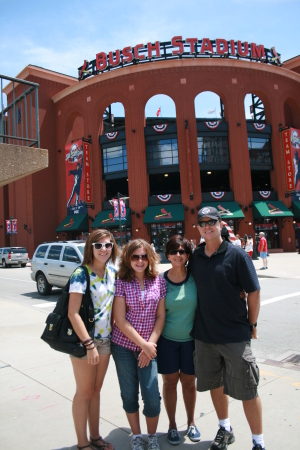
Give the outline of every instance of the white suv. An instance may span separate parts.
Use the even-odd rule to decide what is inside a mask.
[[[25,247],[4,247],[0,249],[0,263],[2,264],[3,268],[9,267],[13,265],[21,265],[21,267],[25,267],[28,261],[28,253]]]
[[[31,269],[32,269],[31,276],[32,280],[36,281],[39,294],[44,295],[49,295],[53,286],[60,287],[64,287],[74,270],[82,263],[85,244],[85,241],[59,241],[57,242],[44,243],[38,246],[32,258]]]

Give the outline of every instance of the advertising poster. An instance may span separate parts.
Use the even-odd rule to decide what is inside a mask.
[[[6,220],[6,232],[7,234],[11,234],[12,225],[11,220]]]
[[[12,221],[11,219],[12,225],[12,226],[11,230],[12,234],[17,234],[17,219],[13,219]]]
[[[293,195],[293,200],[300,201],[300,129],[290,128],[290,137],[292,157],[294,177],[294,183],[295,195]]]
[[[68,215],[87,213],[87,208],[85,202],[84,170],[84,166],[83,143],[81,139],[65,146],[65,155],[66,177],[67,210]]]
[[[9,219],[11,220],[6,220],[6,233],[9,234],[17,234],[17,219]]]
[[[85,142],[83,142],[84,163],[84,174],[85,180],[84,178],[85,192],[85,201],[87,204],[91,204],[92,202],[91,181],[91,173],[90,154],[90,150],[89,143]]]

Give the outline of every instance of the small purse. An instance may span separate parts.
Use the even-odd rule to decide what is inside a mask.
[[[80,358],[86,355],[86,348],[81,342],[74,330],[68,316],[69,294],[70,280],[69,280],[62,292],[52,313],[47,316],[45,329],[41,337],[50,347],[57,351],[69,354]],[[84,269],[87,281],[87,286],[86,291],[82,298],[82,302],[79,313],[84,323],[90,337],[94,339],[95,324],[94,313],[94,306],[90,294],[90,279],[88,271],[85,266],[80,266]]]

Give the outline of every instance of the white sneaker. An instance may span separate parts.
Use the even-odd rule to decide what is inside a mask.
[[[156,434],[154,435],[148,435],[148,445],[147,450],[160,450],[160,449],[159,445],[157,441],[157,437]]]
[[[137,438],[132,439],[131,444],[131,449],[134,450],[144,450],[143,442],[141,437],[139,436],[135,437]]]

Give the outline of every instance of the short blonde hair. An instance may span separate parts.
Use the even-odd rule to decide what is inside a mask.
[[[93,252],[92,244],[97,242],[101,239],[105,237],[108,237],[111,243],[112,242],[113,243],[113,247],[110,258],[108,259],[111,259],[114,264],[116,260],[116,259],[120,252],[119,248],[111,232],[106,229],[99,229],[92,231],[92,233],[87,238],[84,250],[84,254],[83,265],[87,265],[91,263],[92,262],[94,257]]]
[[[140,248],[144,248],[147,254],[148,260],[148,265],[145,271],[145,276],[150,279],[154,279],[158,274],[157,264],[160,262],[160,258],[153,248],[149,243],[142,239],[135,239],[125,245],[121,252],[119,269],[118,273],[119,279],[126,281],[131,281],[134,276],[134,271],[131,265],[131,258],[133,254],[136,250]]]

